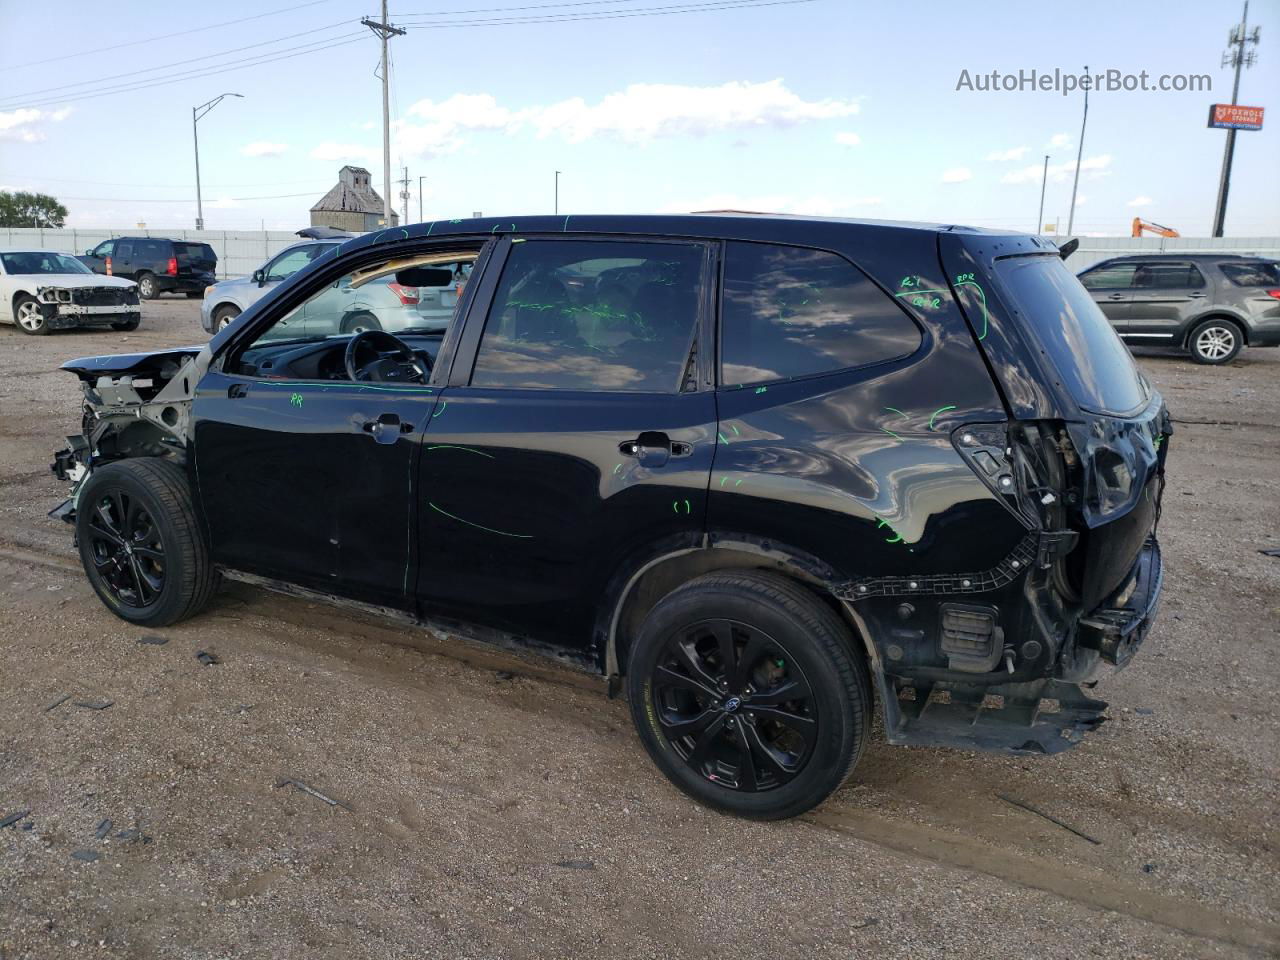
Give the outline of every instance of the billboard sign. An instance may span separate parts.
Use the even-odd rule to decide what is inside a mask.
[[[1213,104],[1210,109],[1208,123],[1208,127],[1217,128],[1251,130],[1262,130],[1264,108],[1229,104]]]

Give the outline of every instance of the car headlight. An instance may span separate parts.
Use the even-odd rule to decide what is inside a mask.
[[[204,298],[208,298],[211,292],[214,288],[213,284],[205,287],[203,294]]]

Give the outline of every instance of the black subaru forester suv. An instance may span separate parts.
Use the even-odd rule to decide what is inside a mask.
[[[610,692],[626,689],[638,734],[654,761],[678,787],[711,806],[758,818],[792,817],[825,799],[852,770],[867,740],[877,699],[889,742],[1055,754],[1102,721],[1105,704],[1080,689],[1104,665],[1124,666],[1151,627],[1162,582],[1157,526],[1171,423],[1163,403],[1054,247],[1041,238],[949,226],[756,216],[592,217],[441,221],[351,239],[294,276],[202,347],[67,362],[84,387],[83,431],[53,464],[73,493],[53,514],[73,523],[86,575],[106,606],[126,621],[158,627],[197,614],[225,575],[361,603],[410,621],[533,648],[608,677]],[[388,283],[407,310],[396,330],[329,336],[341,291]],[[447,332],[427,332],[411,320],[415,288],[460,261],[475,263]]]

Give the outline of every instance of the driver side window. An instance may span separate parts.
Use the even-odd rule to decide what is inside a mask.
[[[270,263],[265,272],[265,281],[270,282],[275,282],[287,279],[312,261],[317,251],[328,248],[314,245],[287,252],[278,257]]]

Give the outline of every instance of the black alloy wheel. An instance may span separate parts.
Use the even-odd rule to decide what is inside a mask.
[[[698,622],[669,639],[653,671],[651,683],[658,722],[670,746],[698,776],[729,789],[751,792],[771,790],[795,778],[813,752],[819,720],[812,691],[800,667],[777,641],[752,625],[719,618]]]
[[[105,492],[87,507],[90,512],[87,529],[89,555],[107,590],[120,605],[133,608],[144,608],[154,603],[164,589],[166,566],[163,542],[155,521],[139,498],[116,488]]]

